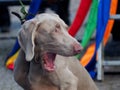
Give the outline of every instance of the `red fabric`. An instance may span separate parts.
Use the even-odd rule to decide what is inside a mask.
[[[6,67],[9,68],[11,70],[15,69],[14,68],[14,64],[10,64]]]
[[[86,16],[92,2],[92,0],[81,0],[78,10],[76,14],[76,16],[70,28],[69,29],[69,34],[74,37],[81,26],[85,18],[85,16]]]

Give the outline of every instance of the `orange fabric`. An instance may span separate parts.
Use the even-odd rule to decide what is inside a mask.
[[[114,22],[114,20],[109,20],[105,31],[103,42],[104,46],[105,46],[107,42],[111,32]],[[112,15],[116,14],[117,8],[117,6],[118,0],[111,0],[111,6],[110,11],[110,15]]]
[[[90,61],[94,53],[95,49],[95,44],[93,44],[89,46],[86,52],[82,58],[80,59],[80,63],[84,66],[86,66]],[[112,29],[114,22],[114,20],[109,20],[106,28],[103,40],[103,42],[104,46],[107,42],[110,35],[110,33]],[[112,15],[116,14],[117,8],[117,6],[118,0],[111,0],[111,6],[110,11],[110,15]]]
[[[93,44],[91,44],[82,58],[81,57],[80,63],[84,66],[86,66],[90,61],[94,53],[95,49],[95,43]]]
[[[15,54],[8,59],[6,63],[6,67],[12,70],[14,67],[14,63],[19,53],[19,49]]]

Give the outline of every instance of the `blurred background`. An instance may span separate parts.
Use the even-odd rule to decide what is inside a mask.
[[[13,71],[10,70],[5,67],[5,59],[12,49],[15,43],[17,36],[19,30],[21,26],[21,22],[20,21],[15,15],[11,14],[12,11],[19,13],[20,13],[20,9],[21,7],[19,4],[18,0],[0,0],[0,90],[22,90],[22,88],[17,85],[13,78]],[[52,12],[56,13],[70,26],[75,17],[77,10],[81,0],[58,0],[56,3],[56,0],[48,0],[42,0],[44,1],[41,6],[39,12],[40,13],[47,12],[51,13]],[[110,67],[108,66],[104,66],[104,73],[105,71],[104,81],[101,81],[95,80],[95,82],[100,90],[119,90],[120,86],[120,66],[114,66]],[[116,39],[113,40],[112,37],[113,39],[112,33],[109,41],[105,48],[104,47],[105,58],[112,59],[110,60],[115,59],[120,60],[120,43],[118,37],[116,38],[118,39],[116,43]],[[76,39],[80,41],[81,41],[84,32],[84,28],[86,24],[87,18],[89,16],[87,16],[80,30],[76,36]],[[23,0],[25,5],[26,10],[28,10],[29,6],[29,1],[31,0]],[[92,37],[94,39],[95,37],[95,33]],[[116,36],[116,32],[114,32],[114,36]],[[116,47],[116,49],[111,49],[114,47]],[[120,32],[117,31],[117,33],[120,33]],[[62,11],[61,9],[62,7]],[[113,51],[110,51],[111,50]]]

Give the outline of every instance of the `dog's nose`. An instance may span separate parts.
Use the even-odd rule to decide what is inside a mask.
[[[79,43],[74,43],[73,45],[74,51],[76,54],[80,53],[83,48],[82,47]]]

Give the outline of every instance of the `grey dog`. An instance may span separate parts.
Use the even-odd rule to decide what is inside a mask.
[[[54,14],[47,14],[43,13],[36,16],[32,19],[27,21],[23,24],[18,36],[18,40],[21,47],[20,52],[19,50],[19,55],[15,63],[14,74],[15,81],[25,90],[98,90],[95,84],[91,78],[88,73],[84,68],[79,62],[77,58],[73,56],[81,52],[82,48],[80,44],[78,43],[76,39],[69,35],[68,31],[68,27],[64,22],[64,21],[60,19],[58,15]]]

